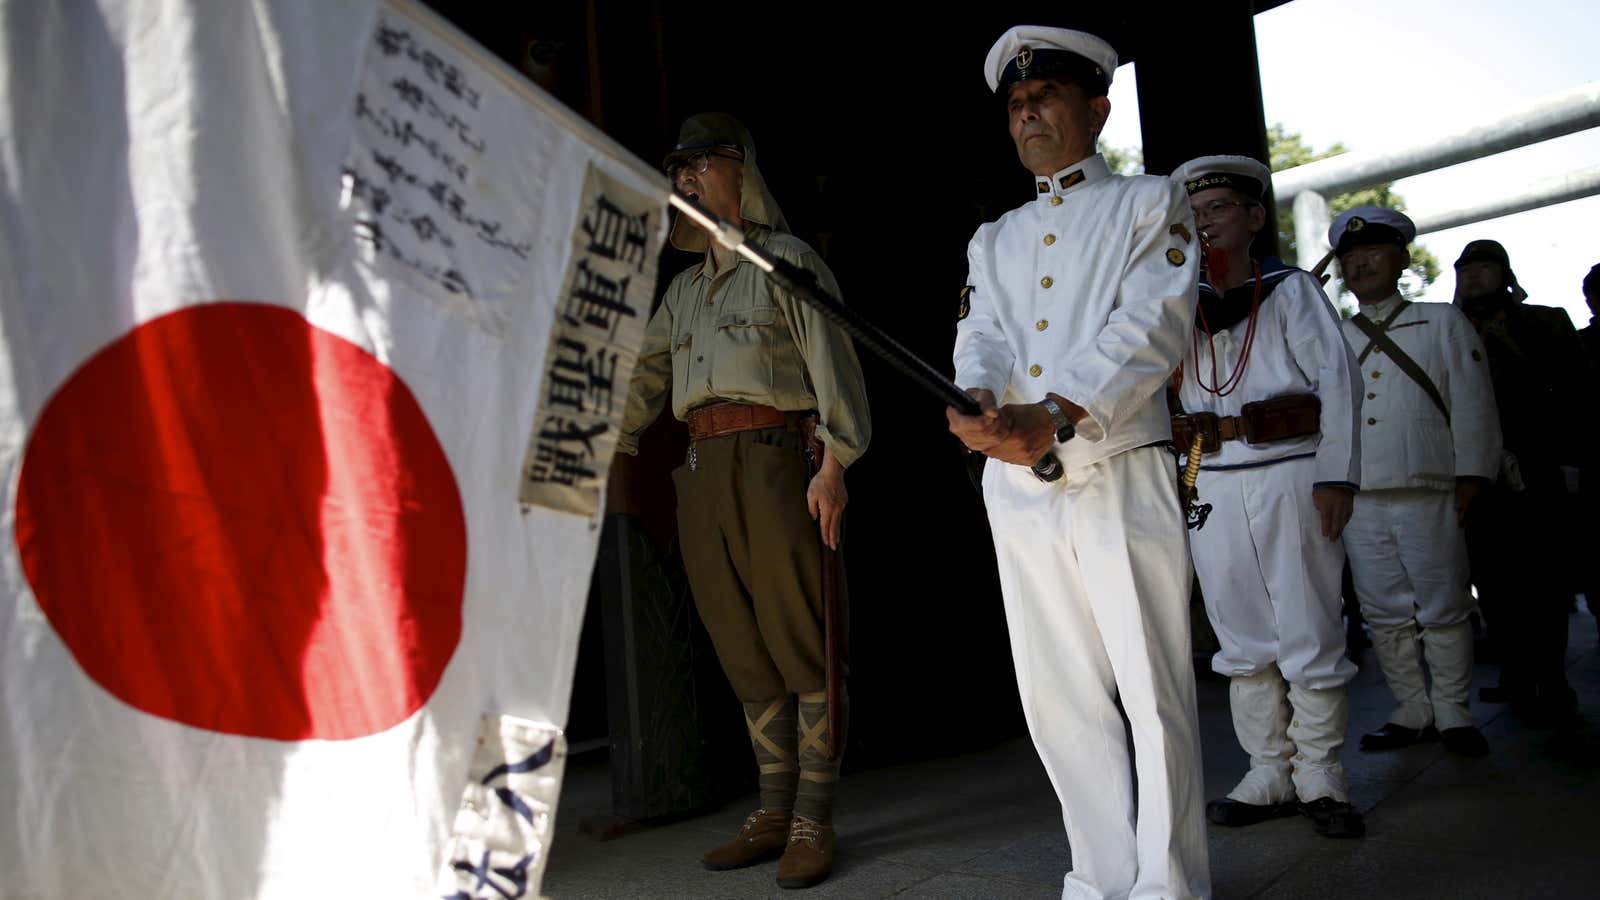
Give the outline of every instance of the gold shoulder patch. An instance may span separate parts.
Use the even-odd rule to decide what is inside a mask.
[[[970,296],[974,289],[972,285],[965,285],[960,293],[960,301],[958,311],[958,321],[967,318],[970,313]]]
[[[1169,228],[1169,234],[1177,236],[1185,243],[1191,242],[1191,232],[1181,223],[1173,223]]]
[[[1176,248],[1172,248],[1166,251],[1166,257],[1169,263],[1176,267],[1181,267],[1186,261],[1186,254],[1181,250]]]

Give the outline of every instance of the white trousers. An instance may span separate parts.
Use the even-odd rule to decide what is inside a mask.
[[[1144,447],[1068,472],[1064,483],[1042,484],[1025,468],[989,461],[984,474],[984,492],[993,535],[1020,695],[1033,741],[1061,802],[1074,868],[1064,877],[1063,898],[1200,898],[1210,894],[1198,731],[1188,615],[1191,570],[1170,457],[1164,450]],[[1131,725],[1138,790],[1137,809],[1122,719],[1115,704],[1118,696]]]
[[[1466,620],[1473,606],[1467,589],[1468,569],[1464,530],[1457,526],[1453,491],[1422,489],[1397,489],[1358,493],[1344,539],[1363,616],[1374,626],[1398,627],[1414,620],[1423,628],[1452,625]]]
[[[1346,550],[1340,542],[1322,537],[1319,515],[1312,502],[1315,459],[1307,458],[1242,470],[1200,473],[1198,488],[1201,502],[1213,506],[1204,527],[1190,532],[1191,552],[1209,616],[1221,646],[1211,662],[1215,672],[1232,677],[1253,676],[1276,664],[1286,682],[1317,691],[1342,686],[1354,676],[1357,668],[1345,657],[1345,637],[1341,615],[1340,580]]]
[[[1354,514],[1343,536],[1362,613],[1371,626],[1375,654],[1397,704],[1388,721],[1415,729],[1434,724],[1443,729],[1472,725],[1469,702],[1473,658],[1469,615],[1473,603],[1467,590],[1468,568],[1463,530],[1457,526],[1453,491],[1403,489],[1366,492],[1356,495]],[[1425,688],[1418,639],[1420,630],[1433,683],[1432,697]]]

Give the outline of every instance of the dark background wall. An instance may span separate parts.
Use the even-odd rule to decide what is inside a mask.
[[[1128,1],[1107,12],[1062,3],[757,5],[653,0],[593,0],[513,13],[499,5],[434,3],[446,15],[648,161],[660,160],[683,117],[717,109],[739,116],[754,134],[760,166],[796,233],[820,250],[836,273],[846,302],[948,373],[959,291],[966,282],[965,246],[976,226],[1029,199],[1034,187],[1010,145],[1002,103],[986,87],[982,66],[988,47],[1013,23],[1052,24],[1095,31],[1141,65],[1139,108],[1114,108],[1112,116],[1142,116],[1149,170],[1164,172],[1190,156],[1217,152],[1266,153],[1251,14],[1274,4],[1224,0],[1198,8]],[[986,522],[960,447],[946,431],[942,406],[866,356],[862,357],[875,426],[871,450],[850,471],[848,563],[852,603],[852,767],[971,749],[1020,732],[1023,727]],[[670,545],[673,503],[667,472],[682,461],[683,427],[666,415],[649,434],[639,459],[619,461],[614,508],[638,516],[661,549]],[[602,662],[597,625],[587,630],[569,727],[575,740],[605,732]],[[668,249],[662,263],[662,284],[696,260]],[[1206,47],[1205,81],[1195,79],[1195,48]]]

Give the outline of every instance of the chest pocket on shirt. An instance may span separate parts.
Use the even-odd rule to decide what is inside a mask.
[[[748,308],[725,313],[717,318],[716,327],[718,361],[712,377],[714,383],[720,374],[735,382],[730,387],[753,382],[770,387],[773,383],[774,356],[780,348],[780,330],[788,327],[777,306]]]

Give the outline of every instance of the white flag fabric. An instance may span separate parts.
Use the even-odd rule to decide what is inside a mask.
[[[599,498],[663,240],[665,184],[412,0],[59,0],[0,3],[0,464],[6,490],[0,531],[0,896],[11,898],[515,897],[537,892],[578,636],[598,535]]]

